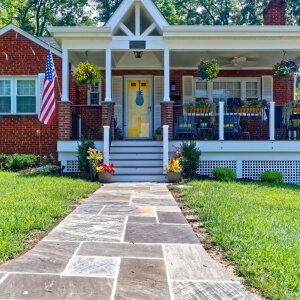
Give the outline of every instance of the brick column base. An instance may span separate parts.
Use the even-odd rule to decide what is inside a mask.
[[[111,128],[112,139],[114,139],[114,107],[115,103],[111,101],[107,102],[103,101],[101,104],[102,108],[102,126],[110,126]],[[110,112],[112,109],[111,120],[108,120]],[[103,139],[103,135],[102,133],[102,137]]]
[[[67,101],[66,102],[62,101],[58,101],[60,102],[57,102],[58,122],[58,139],[61,140],[69,140],[71,139],[72,129],[72,115],[71,102]]]
[[[174,102],[172,101],[164,101],[162,102],[161,103],[161,125],[169,125],[169,140],[173,140],[174,121],[173,118],[173,106]]]

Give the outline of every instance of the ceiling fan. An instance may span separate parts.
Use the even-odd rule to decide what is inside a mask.
[[[239,56],[241,57],[236,56],[232,58],[219,57],[221,58],[218,61],[221,66],[225,67],[229,67],[240,68],[242,67],[249,62],[255,62],[259,60],[256,58],[248,58],[244,56]]]

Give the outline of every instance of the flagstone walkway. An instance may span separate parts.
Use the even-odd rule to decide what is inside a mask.
[[[176,300],[215,299],[256,299],[249,293],[225,271],[222,267],[212,260],[200,244],[192,229],[185,219],[171,194],[165,184],[131,184],[110,184],[104,186],[86,200],[77,208],[30,251],[0,267],[0,299],[112,299],[163,300],[172,299]]]

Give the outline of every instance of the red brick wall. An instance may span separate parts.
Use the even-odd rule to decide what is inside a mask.
[[[11,153],[32,153],[39,154],[41,149],[42,155],[51,153],[56,155],[56,149],[58,134],[58,122],[56,116],[50,127],[40,124],[37,116],[16,116],[13,115],[9,116],[0,116],[0,152]],[[38,73],[44,73],[47,50],[23,36],[11,30],[0,36],[0,75],[7,75],[11,76],[18,75],[33,75],[37,76]],[[59,80],[61,79],[61,59],[54,54],[53,55],[54,62]],[[59,99],[59,92],[56,84],[56,98]],[[37,133],[40,129],[40,144]],[[7,61],[4,53],[7,53]]]
[[[72,102],[72,112],[80,116],[81,118],[81,132],[84,137],[89,139],[93,139],[97,140],[102,139],[102,106],[88,106],[88,89],[87,85],[80,85],[71,79],[70,86],[70,93],[69,97]],[[101,100],[104,101],[105,95],[105,82],[106,81],[102,80],[101,93]]]
[[[294,100],[294,82],[293,78],[289,78],[283,79],[277,80],[279,79],[274,78],[274,91],[273,89],[274,96],[274,100],[276,103],[276,105],[282,105],[286,103],[290,102]]]
[[[286,6],[285,0],[271,0],[265,9],[263,13],[264,19],[264,25],[285,25],[286,23],[285,4]]]

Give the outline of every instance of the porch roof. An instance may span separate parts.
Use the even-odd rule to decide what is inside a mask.
[[[275,64],[283,58],[283,50],[267,50],[263,51],[243,50],[172,50],[170,53],[170,69],[190,69],[195,70],[200,57],[208,59],[216,59],[220,65],[221,69],[226,70],[247,70],[266,69],[271,70]],[[112,50],[112,69],[127,70],[133,69],[136,70],[144,70],[151,69],[158,70],[163,69],[163,51],[144,51],[142,59],[136,59],[133,54],[132,50],[121,51],[119,50]],[[97,65],[103,70],[105,67],[105,50],[91,50],[87,51],[83,50],[69,50],[69,58],[72,64],[75,66],[80,62],[88,59],[88,61]],[[299,51],[286,51],[286,57],[300,63],[300,55]]]

